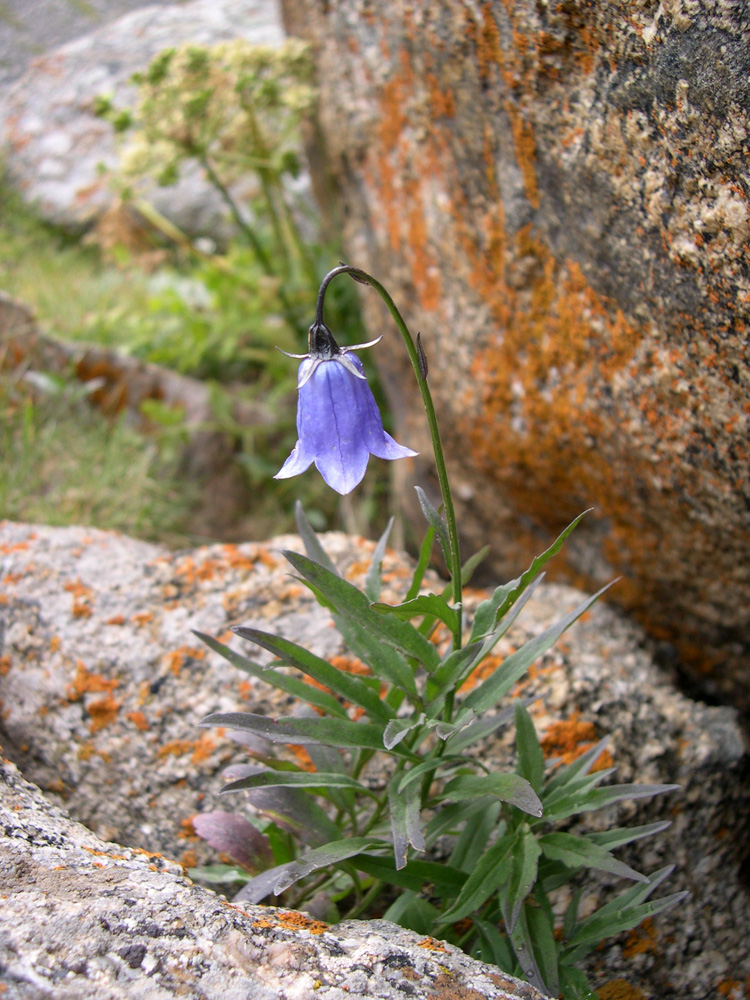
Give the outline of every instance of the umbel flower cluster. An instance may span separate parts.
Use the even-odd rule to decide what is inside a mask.
[[[286,906],[306,908],[314,897],[329,920],[377,913],[406,927],[448,941],[528,982],[546,996],[585,1000],[594,996],[580,964],[607,937],[630,929],[684,899],[685,892],[650,898],[672,870],[669,865],[647,876],[613,854],[617,849],[667,829],[668,819],[588,831],[580,815],[605,808],[618,817],[619,803],[675,790],[676,785],[607,784],[616,768],[607,766],[606,737],[572,761],[546,761],[530,710],[510,693],[529,669],[606,590],[588,597],[503,658],[492,654],[542,580],[546,563],[560,551],[582,514],[517,578],[499,586],[479,603],[470,621],[463,612],[462,584],[484,553],[461,562],[456,520],[420,338],[415,343],[388,292],[367,273],[342,264],[323,279],[307,355],[299,356],[298,443],[277,475],[282,479],[303,473],[314,463],[332,488],[345,495],[362,480],[371,454],[390,460],[415,455],[387,434],[355,351],[371,344],[341,349],[322,320],[324,291],[334,276],[347,273],[378,291],[394,320],[408,352],[425,408],[442,497],[440,510],[417,488],[428,527],[408,590],[399,605],[381,602],[382,567],[391,524],[376,545],[362,588],[355,587],[333,563],[298,504],[296,521],[307,554],[284,552],[298,579],[310,589],[361,669],[351,673],[295,642],[245,624],[231,631],[271,654],[271,663],[259,663],[208,635],[199,638],[259,683],[269,684],[298,702],[291,716],[279,719],[246,712],[215,712],[201,723],[236,732],[249,760],[231,768],[223,793],[241,793],[249,810],[243,817],[216,810],[195,818],[194,829],[216,849],[229,854],[235,863],[194,872],[197,878],[244,885],[237,896],[254,903],[279,895]],[[486,743],[507,726],[515,726],[516,765],[512,771],[491,771]],[[435,539],[442,546],[451,579],[436,593],[428,592],[424,579]],[[592,870],[629,883],[606,904],[582,872]],[[289,745],[306,749],[311,769],[283,751]]]
[[[298,440],[291,454],[274,478],[280,479],[293,477],[306,471],[314,461],[326,484],[342,495],[350,493],[364,478],[370,454],[385,459],[412,457],[417,453],[399,444],[385,431],[378,407],[365,376],[362,361],[352,352],[374,346],[383,338],[341,349],[328,328],[322,321],[316,321],[309,329],[309,352],[304,355],[287,355],[302,360],[298,376],[299,396],[297,418]]]

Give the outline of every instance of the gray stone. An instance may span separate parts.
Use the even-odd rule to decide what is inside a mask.
[[[192,833],[191,816],[229,805],[218,797],[222,771],[243,753],[224,733],[198,729],[198,721],[211,711],[254,710],[273,716],[290,714],[288,701],[204,649],[190,628],[222,637],[231,623],[277,631],[327,657],[343,652],[337,635],[306,589],[291,579],[279,550],[301,547],[296,535],[236,546],[214,546],[181,553],[88,528],[50,528],[4,522],[0,527],[0,698],[0,738],[5,752],[44,793],[101,838],[175,859],[188,866],[217,859]],[[674,820],[668,832],[644,842],[625,859],[648,873],[672,862],[677,865],[667,891],[691,890],[680,909],[657,917],[652,926],[610,943],[593,957],[589,970],[596,984],[623,978],[647,994],[678,1000],[698,1000],[748,973],[746,943],[750,934],[750,911],[741,873],[747,854],[747,750],[733,710],[696,704],[677,692],[656,665],[645,634],[613,608],[599,602],[513,692],[527,697],[549,754],[579,751],[584,744],[609,734],[618,781],[678,782],[682,789],[637,809],[629,802],[593,823]],[[581,600],[579,591],[550,584],[531,602],[497,651],[502,656]],[[324,535],[326,550],[351,580],[361,580],[374,544],[338,534]],[[385,600],[396,600],[408,584],[409,568],[403,557],[387,552]],[[511,732],[486,747],[485,760],[507,770],[514,760]],[[591,881],[592,898],[606,898],[608,883]],[[481,591],[468,591],[469,610],[482,597]]]
[[[0,138],[9,177],[46,218],[63,225],[82,226],[96,218],[114,199],[102,167],[114,168],[119,160],[112,125],[93,114],[96,97],[115,95],[118,105],[127,106],[135,96],[129,78],[147,65],[164,48],[190,42],[203,45],[238,38],[258,43],[277,44],[284,37],[275,0],[192,0],[188,3],[148,6],[128,14],[38,57],[0,100]],[[189,171],[174,188],[145,187],[143,193],[154,205],[188,233],[226,236],[225,211],[219,194],[205,182],[197,170]]]
[[[356,993],[380,1000],[400,1000],[406,995],[427,1000],[447,1000],[459,996],[471,1000],[541,1000],[536,990],[433,940],[384,922],[348,922],[332,927],[298,913],[260,906],[236,906],[185,879],[179,866],[160,857],[100,840],[61,810],[49,804],[35,786],[25,781],[11,763],[0,762],[0,896],[0,985],[6,1000],[163,1000],[180,995],[202,1000],[346,1000]]]
[[[750,15],[746,0],[544,0],[486,3],[452,0],[431,4],[402,0],[374,7],[366,0],[284,0],[287,28],[316,44],[321,122],[331,175],[325,211],[342,219],[349,261],[383,280],[414,333],[420,329],[467,536],[479,547],[487,537],[498,538],[493,565],[501,577],[531,558],[541,541],[590,505],[598,511],[566,556],[569,579],[593,583],[623,573],[627,581],[616,598],[671,647],[685,674],[705,694],[750,706],[750,409],[750,239]],[[378,353],[400,429],[398,439],[423,452],[416,482],[430,475],[422,411],[403,352],[395,346]],[[393,325],[373,292],[361,292],[371,329],[393,338]]]

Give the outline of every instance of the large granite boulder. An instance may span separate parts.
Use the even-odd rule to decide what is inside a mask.
[[[9,176],[43,216],[58,224],[80,227],[99,217],[115,198],[103,167],[115,168],[119,160],[112,125],[95,114],[96,101],[99,96],[114,96],[118,106],[127,106],[135,98],[130,76],[143,68],[163,49],[185,43],[207,45],[238,38],[256,43],[277,44],[284,39],[276,0],[192,0],[186,3],[144,6],[39,56],[0,99],[0,145]],[[175,187],[158,188],[155,183],[145,189],[146,196],[165,214],[187,232],[226,236],[230,228],[224,223],[226,211],[219,193],[196,171],[187,171]]]
[[[750,311],[748,134],[750,130],[750,20],[745,0],[671,0],[487,2],[398,0],[374,7],[365,0],[284,0],[287,29],[316,43],[321,117],[350,263],[366,268],[383,280],[415,331],[421,330],[453,469],[464,481],[458,493],[473,538],[497,537],[496,564],[504,573],[538,547],[539,537],[566,523],[585,506],[598,512],[567,557],[570,577],[579,581],[625,573],[617,599],[667,642],[703,692],[750,705],[750,354],[747,327]],[[417,447],[424,435],[419,399],[399,348],[378,353],[400,421],[402,438]],[[375,295],[363,295],[372,329],[392,329]]]
[[[4,752],[43,792],[48,802],[66,809],[92,833],[77,832],[67,855],[68,820],[57,819],[60,838],[37,835],[38,810],[60,816],[10,779],[13,793],[4,849],[31,855],[0,866],[6,898],[0,922],[13,930],[0,983],[8,982],[8,969],[32,970],[12,998],[44,996],[50,980],[88,998],[79,978],[96,965],[113,997],[139,997],[146,977],[163,968],[167,992],[179,966],[206,968],[204,941],[215,933],[222,977],[232,960],[249,970],[286,953],[273,932],[266,954],[258,940],[258,910],[246,918],[182,882],[174,865],[153,857],[134,867],[134,851],[162,855],[188,867],[217,857],[194,833],[192,817],[219,807],[220,773],[244,753],[225,733],[197,728],[200,718],[213,711],[256,710],[272,716],[290,713],[286,698],[242,674],[201,645],[191,628],[222,637],[233,622],[273,629],[329,658],[343,653],[339,638],[307,590],[290,577],[279,549],[302,547],[292,535],[260,544],[220,545],[179,553],[95,529],[0,523],[0,740]],[[652,801],[639,811],[628,802],[609,822],[674,821],[668,831],[641,844],[626,860],[648,872],[676,863],[668,891],[691,890],[682,906],[596,952],[588,968],[593,981],[617,995],[618,984],[671,1000],[700,1000],[719,991],[730,1000],[740,1000],[747,962],[750,914],[743,873],[747,864],[747,750],[733,709],[694,703],[676,691],[656,666],[644,633],[611,607],[598,603],[538,665],[517,692],[528,698],[549,754],[574,753],[597,738],[608,734],[619,781],[677,782],[681,791]],[[504,655],[582,599],[579,592],[560,585],[546,585],[531,602],[497,651]],[[362,580],[374,545],[361,539],[331,533],[323,538],[328,553],[351,580]],[[111,891],[102,904],[117,912],[88,952],[83,931],[70,968],[53,956],[74,917],[93,929],[101,913],[97,900]],[[386,600],[396,599],[408,586],[409,564],[394,551],[385,558]],[[487,747],[487,758],[507,769],[513,762],[512,732]],[[290,986],[271,985],[279,997],[307,997],[304,975],[314,967],[305,959]],[[39,942],[35,915],[45,892],[53,914]],[[133,898],[146,915],[132,924],[123,915]],[[339,943],[355,933],[348,924],[322,939]],[[175,939],[157,946],[147,928],[154,926]],[[478,997],[496,995],[477,970]],[[470,609],[482,594],[471,590],[466,597]],[[319,939],[305,931],[303,951]],[[163,908],[174,905],[174,921],[168,921]],[[374,936],[393,934],[375,926]],[[606,881],[594,891],[607,895]],[[204,995],[220,996],[218,985]],[[436,960],[455,968],[441,953]]]

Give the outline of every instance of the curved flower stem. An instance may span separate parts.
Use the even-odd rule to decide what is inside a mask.
[[[426,411],[442,498],[445,518],[448,530],[450,545],[450,567],[453,589],[453,600],[458,612],[457,624],[453,632],[453,649],[461,648],[462,591],[460,550],[456,518],[435,409],[420,354],[402,316],[386,289],[375,278],[360,269],[343,264],[327,273],[320,286],[316,308],[316,323],[323,323],[323,309],[326,290],[332,279],[342,273],[350,274],[354,279],[371,286],[377,291],[385,303],[397,326],[408,352]]]

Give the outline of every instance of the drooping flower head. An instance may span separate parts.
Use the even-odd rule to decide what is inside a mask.
[[[414,456],[416,452],[400,445],[384,430],[381,415],[366,379],[361,361],[353,352],[376,344],[381,338],[367,343],[341,349],[324,323],[317,321],[309,329],[309,350],[306,355],[288,355],[302,360],[298,376],[298,407],[297,418],[298,440],[291,454],[274,478],[289,478],[305,472],[313,462],[329,486],[343,495],[352,491],[364,477],[370,454],[387,460]]]

